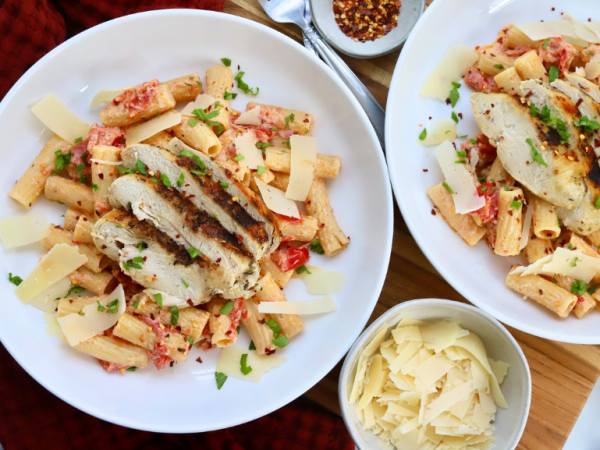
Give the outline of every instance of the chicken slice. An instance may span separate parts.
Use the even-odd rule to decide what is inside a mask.
[[[138,174],[131,174],[120,177],[112,183],[109,193],[110,202],[114,208],[130,209],[138,219],[150,221],[156,228],[165,233],[179,245],[183,245],[186,249],[192,247],[200,251],[200,256],[205,256],[213,263],[223,266],[231,290],[235,285],[252,287],[257,284],[259,273],[258,264],[251,254],[238,241],[236,237],[223,228],[218,221],[207,213],[198,209],[190,200],[183,198],[180,192],[159,182],[155,183],[148,177]]]
[[[560,144],[561,139],[556,130],[550,127],[540,119],[531,115],[528,106],[515,97],[504,93],[473,93],[471,97],[472,110],[476,121],[482,131],[497,148],[498,155],[505,169],[518,181],[539,197],[554,205],[570,209],[577,207],[583,200],[585,189],[581,169],[581,163],[571,156],[566,145]],[[532,146],[527,142],[528,138],[546,165],[534,160]]]
[[[200,166],[190,158],[175,156],[185,150],[194,155],[199,154],[175,138],[171,152],[155,146],[144,144],[136,144],[125,149],[121,155],[125,166],[135,170],[140,163],[155,178],[166,176],[173,188],[179,191],[184,198],[188,199],[200,210],[217,219],[226,230],[240,239],[246,249],[258,260],[276,249],[281,241],[281,234],[274,220],[273,214],[267,209],[262,200],[246,187],[233,179],[228,172],[210,158],[203,155],[200,159],[205,167]]]

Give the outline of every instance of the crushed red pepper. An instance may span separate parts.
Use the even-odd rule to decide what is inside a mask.
[[[343,33],[355,41],[359,42],[373,41],[387,34],[398,25],[398,18],[402,4],[400,0],[334,0],[333,7],[336,22]]]

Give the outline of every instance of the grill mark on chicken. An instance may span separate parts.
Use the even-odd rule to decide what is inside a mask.
[[[153,183],[152,185],[157,193],[177,209],[192,230],[201,232],[207,236],[220,242],[222,246],[230,250],[234,250],[249,258],[253,258],[252,254],[245,249],[243,245],[239,243],[237,237],[223,228],[218,220],[214,218],[204,211],[199,210],[190,200],[184,198],[176,189],[170,188],[161,183]]]
[[[193,264],[193,260],[190,255],[184,247],[178,244],[165,233],[154,227],[145,221],[140,221],[132,214],[120,210],[112,219],[112,221],[136,230],[136,233],[147,237],[157,243],[174,257],[175,265],[180,264],[187,266]]]
[[[197,181],[204,193],[208,196],[243,227],[261,244],[268,241],[268,235],[265,229],[263,222],[258,222],[241,206],[235,201],[233,201],[233,197],[221,187],[218,183],[214,181],[208,176],[203,176],[191,173]],[[177,158],[177,164],[181,167],[194,170],[202,169],[192,161],[188,157]]]
[[[557,130],[553,128],[549,127],[545,127],[545,131],[540,129],[545,139],[545,141],[547,141],[550,146],[557,146],[561,144],[562,139]]]

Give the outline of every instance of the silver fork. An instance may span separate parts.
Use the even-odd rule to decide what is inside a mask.
[[[318,53],[304,32],[303,33],[303,40],[305,48],[315,55],[315,56],[319,57]],[[312,15],[310,5],[310,1],[306,0],[305,7],[304,17],[310,24],[312,21]]]
[[[323,39],[312,24],[311,15],[305,15],[307,0],[258,0],[267,14],[275,21],[281,23],[294,23],[302,29],[304,35],[310,42],[327,65],[333,69],[355,96],[367,114],[374,128],[382,147],[385,148],[384,141],[384,133],[385,111],[364,85],[339,56]]]

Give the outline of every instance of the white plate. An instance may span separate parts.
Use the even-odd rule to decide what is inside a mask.
[[[435,99],[422,99],[418,93],[423,83],[452,44],[464,44],[472,48],[494,42],[501,27],[514,23],[559,20],[561,11],[569,12],[581,21],[587,21],[591,14],[590,3],[584,0],[559,0],[550,3],[544,0],[485,0],[481,1],[459,0],[436,0],[421,18],[406,43],[394,72],[387,103],[386,144],[388,162],[393,188],[404,218],[420,247],[442,276],[467,299],[502,322],[531,334],[558,341],[587,344],[600,344],[600,314],[593,311],[581,321],[573,316],[563,319],[531,300],[526,300],[504,286],[504,280],[512,264],[525,261],[521,258],[504,258],[493,255],[483,242],[471,248],[446,224],[431,214],[432,204],[426,194],[426,189],[444,180],[431,147],[427,150],[415,141],[429,117],[450,119],[452,107]],[[461,96],[455,108],[456,113],[463,112],[464,118],[457,127],[459,135],[468,134],[471,138],[478,131],[470,109],[469,97],[472,91],[463,84],[459,91]],[[600,20],[598,8],[591,20]]]
[[[334,296],[340,310],[329,315],[306,317],[306,329],[277,355],[290,358],[288,362],[265,376],[259,385],[230,378],[218,392],[213,374],[219,350],[206,354],[195,348],[188,357],[188,362],[160,372],[153,368],[123,374],[104,372],[95,359],[74,350],[46,333],[42,313],[31,306],[24,307],[12,293],[14,286],[6,280],[9,271],[24,278],[36,264],[42,252],[38,244],[0,254],[1,284],[5,292],[0,317],[0,339],[13,356],[35,379],[59,397],[89,414],[124,426],[159,432],[199,432],[224,428],[253,420],[285,405],[313,386],[340,360],[362,330],[374,308],[387,272],[393,230],[392,197],[385,163],[376,137],[359,103],[326,66],[292,40],[264,26],[231,15],[189,10],[166,10],[130,16],[100,25],[71,39],[40,60],[15,85],[0,105],[0,130],[3,160],[0,170],[0,218],[25,213],[6,194],[50,136],[28,109],[50,91],[87,122],[99,121],[99,109],[88,110],[90,99],[100,89],[127,86],[156,77],[161,81],[198,71],[204,80],[204,72],[225,57],[232,59],[235,73],[239,64],[245,73],[244,82],[261,88],[257,98],[240,93],[233,104],[236,109],[244,109],[246,102],[253,100],[307,111],[315,115],[314,136],[318,136],[320,152],[341,155],[343,162],[342,176],[328,184],[338,221],[352,239],[348,249],[332,259],[316,255],[312,264],[348,273],[348,281],[343,292]],[[48,210],[48,219],[60,224],[66,208],[40,198],[32,210]],[[301,280],[293,279],[285,292],[290,300],[310,299]],[[248,349],[249,337],[244,330],[237,345]],[[200,355],[204,362],[200,364],[195,361]]]

